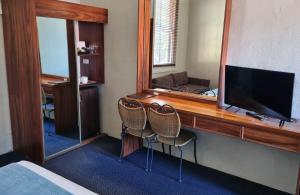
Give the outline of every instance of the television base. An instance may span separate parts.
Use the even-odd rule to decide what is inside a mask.
[[[263,117],[262,117],[255,113],[250,112],[246,112],[246,115],[257,119],[259,120],[263,120]]]
[[[284,119],[283,121],[282,119],[279,124],[279,127],[283,127],[285,123]]]

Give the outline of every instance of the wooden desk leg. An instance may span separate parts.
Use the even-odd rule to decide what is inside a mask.
[[[136,136],[126,135],[124,139],[124,153],[123,157],[125,157],[129,155],[134,152],[140,148],[140,142],[139,138],[135,137]]]
[[[298,177],[297,188],[296,195],[300,195],[300,165],[299,167]]]

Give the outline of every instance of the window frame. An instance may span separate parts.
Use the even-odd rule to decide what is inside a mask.
[[[155,45],[155,24],[153,24],[153,43],[152,54],[154,55],[150,56],[154,59],[152,59],[153,63],[153,68],[166,67],[175,67],[176,65],[176,59],[177,43],[178,27],[178,23],[179,17],[178,19],[179,7],[179,0],[175,0],[176,5],[175,10],[175,17],[172,19],[176,19],[173,22],[174,27],[175,27],[170,34],[171,37],[173,33],[174,34],[172,39],[174,45],[173,44],[172,49],[173,47],[172,56],[173,54],[172,59],[169,63],[165,63],[155,64],[154,61],[155,51],[154,53]],[[170,49],[168,54],[170,55]],[[155,15],[154,18],[156,18]],[[155,6],[156,8],[156,5]],[[154,21],[155,23],[155,20]]]

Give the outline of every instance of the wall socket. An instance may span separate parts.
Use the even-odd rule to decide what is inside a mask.
[[[89,64],[89,59],[83,59],[83,64]]]

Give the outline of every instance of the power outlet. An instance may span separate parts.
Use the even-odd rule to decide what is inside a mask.
[[[83,64],[89,64],[89,59],[83,59]]]

